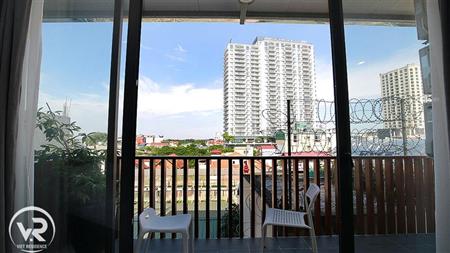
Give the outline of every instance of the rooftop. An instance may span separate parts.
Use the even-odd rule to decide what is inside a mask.
[[[259,36],[257,37],[256,37],[253,43],[254,44],[255,44],[259,41],[268,41],[281,42],[298,43],[311,45],[313,45],[305,41],[292,40],[280,38],[270,37]]]

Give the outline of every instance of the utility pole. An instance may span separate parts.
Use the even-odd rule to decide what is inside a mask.
[[[402,131],[403,149],[403,155],[406,156],[407,154],[407,138],[406,127],[405,110],[405,102],[404,98],[401,98],[400,101],[401,109],[401,113]]]
[[[287,100],[287,125],[288,143],[288,155],[290,158],[291,154],[291,117],[290,113],[291,109],[291,100]]]
[[[292,198],[291,189],[291,159],[290,161],[291,153],[291,107],[291,100],[288,99],[287,102],[287,138],[288,146],[288,155],[289,159],[287,160],[288,164],[288,171],[287,175],[288,181],[288,204],[289,210],[291,207],[291,202]]]

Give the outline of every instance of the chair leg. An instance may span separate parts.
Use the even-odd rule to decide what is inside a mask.
[[[262,252],[266,246],[265,244],[267,233],[267,226],[265,223],[262,227]]]
[[[189,229],[190,231],[189,238],[190,244],[189,242],[190,246],[190,253],[194,253],[194,229],[192,221],[191,221]]]
[[[310,234],[312,245],[312,249],[313,253],[318,253],[316,238],[315,233],[314,227],[312,226],[310,230]]]
[[[143,238],[145,234],[143,231],[140,231],[138,235],[137,241],[136,243],[134,252],[136,253],[140,253],[143,240],[145,239]]]
[[[183,243],[182,242],[183,252],[185,253],[189,253],[190,249],[190,238],[189,231],[185,231],[187,232],[182,233],[182,237]]]

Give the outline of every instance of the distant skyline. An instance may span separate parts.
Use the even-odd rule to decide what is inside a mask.
[[[250,43],[258,36],[262,36],[305,41],[314,44],[318,98],[333,100],[331,57],[329,26],[325,24],[275,24],[261,23],[241,25],[234,23],[144,23],[142,27],[138,119],[138,133],[165,135],[168,138],[209,138],[222,131],[223,126],[222,122],[223,56],[226,45],[229,41]],[[43,23],[43,53],[39,105],[44,105],[47,101],[54,109],[61,109],[66,98],[71,100],[70,116],[87,132],[98,131],[106,132],[107,126],[108,92],[112,33],[112,23]],[[415,27],[346,26],[346,34],[350,97],[380,97],[379,74],[400,67],[409,63],[419,63],[418,50],[422,46],[416,38]],[[123,79],[125,65],[124,61],[126,49],[126,29],[124,29],[122,56],[121,79]]]

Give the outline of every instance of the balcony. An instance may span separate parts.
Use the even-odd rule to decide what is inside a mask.
[[[445,89],[449,82],[447,76],[442,77],[442,63],[448,66],[448,48],[434,45],[435,41],[448,46],[448,23],[432,14],[442,10],[436,7],[438,1],[349,1],[344,13],[340,1],[258,1],[247,9],[229,1],[111,1],[104,0],[90,1],[48,0],[36,11],[36,1],[26,1],[27,8],[21,8],[19,1],[2,10],[2,24],[12,32],[6,33],[2,49],[2,81],[2,94],[8,94],[4,106],[1,148],[4,152],[1,163],[1,226],[5,228],[15,210],[28,205],[42,206],[39,201],[39,183],[51,178],[40,173],[48,168],[61,175],[52,183],[42,184],[48,187],[48,200],[56,207],[48,212],[55,217],[58,234],[50,252],[115,252],[105,248],[114,246],[113,235],[119,230],[121,252],[132,252],[132,218],[146,207],[155,207],[162,216],[190,212],[194,218],[198,251],[260,251],[260,226],[267,206],[301,210],[301,191],[311,182],[317,183],[322,189],[315,211],[314,222],[318,232],[320,252],[337,251],[337,234],[341,229],[347,239],[340,242],[341,252],[352,253],[353,230],[340,228],[339,218],[353,219],[351,210],[355,209],[356,248],[363,252],[382,252],[433,251],[434,224],[438,225],[437,248],[450,253],[447,213],[450,201],[444,188],[433,186],[447,186],[448,172],[448,129],[435,128],[435,145],[436,179],[432,160],[424,157],[353,157],[354,168],[345,156],[339,158],[348,165],[337,169],[335,157],[137,157],[134,165],[136,126],[151,126],[160,124],[156,120],[142,125],[135,116],[159,112],[153,103],[145,113],[138,111],[137,95],[140,87],[156,93],[156,99],[139,96],[141,101],[150,101],[166,110],[169,103],[185,106],[179,112],[186,112],[185,100],[168,98],[165,94],[169,89],[154,91],[152,83],[147,84],[144,74],[156,81],[171,79],[178,80],[175,70],[165,61],[191,66],[187,75],[179,74],[180,79],[203,75],[201,80],[216,80],[219,72],[209,70],[213,65],[220,66],[226,39],[230,39],[225,52],[225,84],[231,86],[224,103],[226,112],[233,112],[236,106],[228,99],[237,84],[230,78],[240,72],[251,88],[258,82],[252,72],[255,61],[248,60],[249,56],[258,56],[261,61],[269,55],[276,73],[268,83],[282,87],[283,51],[290,52],[292,47],[256,39],[253,45],[235,46],[230,36],[221,37],[211,33],[191,33],[202,29],[197,23],[244,22],[247,14],[248,26],[239,26],[241,31],[258,25],[265,34],[284,34],[280,23],[288,23],[286,37],[291,36],[295,23],[330,25],[331,43],[326,43],[332,53],[333,81],[344,88],[335,91],[338,142],[351,144],[348,110],[347,78],[352,83],[352,72],[345,73],[345,49],[354,56],[352,35],[346,36],[344,24],[400,26],[402,31],[415,27],[427,29],[419,23],[426,14],[428,23],[443,25],[442,35],[439,27],[433,27],[419,43],[431,45],[433,78],[441,81],[433,84],[433,105],[446,100]],[[106,136],[108,146],[99,148],[94,140],[94,152],[106,150],[92,167],[83,163],[72,165],[63,152],[53,152],[41,167],[33,165],[33,133],[37,106],[57,104],[63,97],[72,102],[71,96],[76,96],[73,119],[87,124],[79,128]],[[309,240],[299,231],[274,228],[270,233],[269,252],[309,251]],[[296,54],[293,69],[295,73],[311,72],[303,81],[314,81],[314,69],[302,66],[328,61],[314,61],[314,44],[294,47]],[[79,219],[63,221],[71,215],[80,213],[78,208],[90,207],[95,204],[93,219],[98,212],[105,215],[106,231],[99,231],[104,219],[95,220],[95,229],[75,229]],[[180,240],[158,240],[172,235],[155,235],[146,246],[157,251],[179,251]],[[258,119],[236,128],[231,117],[225,116],[224,127],[239,135],[259,133]],[[421,69],[410,66],[399,75],[386,76],[385,82],[396,81],[418,84]],[[86,235],[104,246],[98,251],[89,243],[90,250],[69,249],[79,235]],[[391,35],[385,41],[373,31],[370,36],[389,43],[389,51],[409,45]],[[442,107],[434,107],[434,123],[438,126],[449,118],[444,103]],[[280,97],[273,97],[279,101],[269,106],[268,117],[282,121]],[[120,172],[114,164],[118,145],[126,158]],[[170,26],[152,35],[144,34],[153,29],[141,29],[153,22],[164,27],[170,22]],[[188,80],[191,85],[173,91],[198,91],[194,84],[215,89],[197,80]],[[247,113],[256,118],[257,103],[245,102],[240,103]],[[0,252],[10,252],[12,245],[7,235],[0,243]],[[337,171],[349,171],[348,176],[341,176],[343,190],[337,194]],[[366,46],[359,53],[367,51],[368,57],[361,56],[373,65],[374,47]],[[114,173],[122,173],[120,194],[116,194]],[[186,99],[197,106],[201,100],[212,100],[208,93],[198,99]],[[34,226],[21,226],[20,231],[26,231],[33,241]],[[102,194],[84,203],[92,195],[89,188],[98,188]],[[161,129],[180,127],[184,131],[188,124],[177,122]],[[197,123],[199,132],[206,131],[206,127],[193,117],[187,121]],[[73,193],[78,194],[75,205],[66,203]],[[390,117],[388,126],[400,128],[400,124]],[[267,50],[255,51],[256,43],[267,45]],[[68,118],[70,109],[65,102],[63,116]],[[31,111],[20,112],[22,104],[30,105]],[[284,71],[290,73],[292,61],[288,59]],[[149,45],[163,45],[164,52],[158,47],[149,52]],[[303,118],[313,118],[313,106],[305,106],[312,111]],[[176,32],[168,39],[164,37],[173,27]],[[58,135],[62,138],[71,131],[61,130]],[[174,23],[189,23],[180,30]],[[419,2],[427,2],[427,8],[419,9]],[[277,23],[272,28],[262,27],[269,22]],[[216,51],[204,45],[221,45]],[[113,221],[120,217],[120,231]],[[199,51],[204,59],[190,56]],[[94,167],[93,177],[84,172]],[[55,90],[51,83],[65,84]],[[342,200],[344,208],[340,215],[338,206]],[[184,38],[199,38],[186,44]],[[87,135],[70,136],[73,141]],[[239,62],[234,64],[234,48]],[[339,145],[339,153],[349,153]],[[317,53],[327,52],[319,45]],[[103,204],[107,212],[97,211]],[[305,33],[301,32],[292,37],[300,38]],[[218,109],[209,105],[198,108]],[[27,75],[41,73],[41,78]],[[392,115],[399,111],[388,108]],[[212,91],[216,94],[220,105],[220,93]],[[186,29],[196,22],[193,30]],[[216,36],[221,43],[213,43]],[[380,52],[388,59],[388,52]],[[241,71],[232,71],[236,67],[241,67]],[[182,98],[191,98],[191,92]],[[190,57],[185,61],[187,49]],[[133,181],[135,169],[137,181]],[[437,197],[435,210],[435,189]]]
[[[335,157],[263,157],[229,156],[209,157],[144,156],[136,158],[135,205],[135,228],[137,223],[136,216],[145,208],[154,207],[160,215],[171,215],[185,213],[192,213],[197,248],[215,252],[223,246],[236,252],[259,251],[261,227],[267,207],[273,207],[296,210],[302,210],[302,190],[312,182],[320,185],[321,191],[313,212],[315,228],[319,243],[319,252],[337,250],[338,244],[337,234],[339,230],[339,201],[337,191],[337,170]],[[421,245],[430,251],[434,249],[433,234],[435,230],[434,203],[434,171],[432,158],[417,156],[406,157],[353,157],[354,202],[356,247],[368,248],[366,252],[379,252],[381,248],[387,252],[396,252],[407,239],[410,247]],[[308,252],[310,247],[309,239],[304,232],[293,229],[285,229],[273,228],[269,233],[268,251],[283,252],[288,248]],[[159,234],[147,242],[149,249],[165,251],[180,246],[180,240],[170,241],[158,239],[176,236],[168,234]],[[232,240],[205,240],[204,239],[234,238]],[[228,219],[233,216],[237,219]]]
[[[384,253],[412,252],[416,252],[419,247],[422,251],[420,252],[435,252],[435,239],[430,235],[419,235],[400,236],[394,235],[372,236],[355,236],[355,246],[357,252],[374,253],[379,253],[380,249]],[[211,253],[222,252],[249,253],[256,252],[261,252],[260,246],[262,241],[258,238],[250,239],[207,240],[197,240],[195,243],[195,252]],[[309,238],[303,237],[280,237],[276,238],[268,238],[266,252],[271,252],[278,253],[287,252],[310,253],[311,249]],[[142,252],[179,252],[182,246],[180,240],[146,240]],[[334,236],[327,236],[317,238],[319,252],[338,252],[338,237]]]

